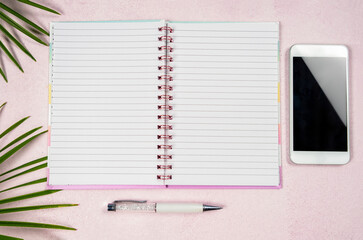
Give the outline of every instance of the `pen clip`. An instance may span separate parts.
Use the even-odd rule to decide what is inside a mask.
[[[116,200],[112,203],[128,203],[126,202],[133,203],[145,203],[148,201],[144,200],[141,201],[137,200]]]

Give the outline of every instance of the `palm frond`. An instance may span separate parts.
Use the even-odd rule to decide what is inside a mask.
[[[46,11],[56,14],[60,15],[60,13],[54,10],[44,6],[36,3],[29,0],[18,0],[18,1],[32,6]]]
[[[46,46],[49,46],[46,42],[36,35],[29,30],[34,30],[39,33],[49,36],[49,32],[45,29],[23,15],[19,12],[10,7],[4,3],[0,2],[0,19],[10,25],[10,29],[14,28],[35,41]],[[0,32],[4,33],[4,38],[21,49],[23,52],[35,61],[37,60],[34,57],[21,42],[8,31],[4,26],[0,24]],[[17,0],[18,3],[43,10],[51,13],[60,15],[60,13],[50,8],[38,3],[28,0]],[[2,50],[19,69],[23,72],[21,65],[16,59],[11,52],[7,49],[3,43],[0,43],[0,50]],[[7,84],[8,79],[5,73],[6,71],[0,66],[0,74]],[[22,25],[18,23],[19,21]],[[13,16],[15,17],[13,20]]]
[[[30,166],[37,163],[47,160],[47,156],[41,158],[39,158],[26,163],[12,169],[4,173],[0,174],[0,177],[7,174],[20,169],[26,167]]]
[[[32,141],[36,138],[43,134],[47,132],[47,130],[42,132],[41,132],[29,138],[15,147],[10,150],[4,154],[5,155],[0,156],[0,164],[2,163],[9,158],[18,151],[26,145]]]
[[[1,149],[0,148],[0,152],[4,151],[5,150],[11,146],[25,138],[35,132],[41,128],[42,128],[41,126],[36,128],[35,128],[21,135],[12,141]]]
[[[62,190],[42,190],[44,191],[40,191],[28,194],[18,196],[9,198],[3,199],[0,200],[0,205],[3,204],[11,202],[19,201],[32,198],[38,197],[42,196],[47,195],[61,191]]]
[[[69,207],[78,206],[78,204],[58,204],[54,205],[42,205],[30,206],[22,207],[10,208],[0,209],[0,214],[4,214],[18,212],[26,211],[39,210],[43,209],[56,208]]]
[[[19,69],[21,72],[25,72],[24,71],[21,66],[19,62],[16,59],[6,47],[2,42],[0,39],[0,47],[10,59]]]
[[[44,29],[39,26],[27,18],[17,12],[9,7],[2,3],[0,3],[0,8],[4,9],[5,10],[18,18],[32,27],[40,32],[49,36],[49,33]]]
[[[36,60],[28,50],[9,32],[0,24],[0,31],[2,31],[6,37],[8,37],[10,40],[11,41],[16,45],[27,55],[35,61],[36,61]]]
[[[2,68],[0,66],[0,73],[3,78],[5,81],[6,82],[8,82],[8,80]]]
[[[10,127],[0,134],[0,139],[13,130],[21,124],[31,116],[26,116],[28,117],[23,118],[12,125]]]
[[[42,127],[36,127],[24,133],[17,137],[0,150],[0,165],[35,139],[48,131],[36,132]],[[25,163],[17,166],[0,174],[0,178],[8,174],[11,175],[0,181],[0,185],[10,180],[47,167],[47,156],[46,156]],[[71,227],[53,224],[32,222],[14,221],[8,221],[0,221],[0,227],[20,227],[53,229],[66,230],[77,230]],[[42,205],[24,206],[8,208],[0,208],[0,214],[19,213],[27,211],[41,210],[44,209],[69,207],[78,206],[78,204],[48,204],[46,205]],[[44,196],[61,191],[62,190],[45,190],[19,195],[3,199],[0,199],[0,205]],[[41,178],[10,187],[3,188],[0,191],[0,195],[4,192],[36,184],[47,182],[47,177]],[[0,139],[15,129],[30,117],[28,116],[17,121],[0,134]],[[12,240],[21,239],[10,236],[0,235],[0,239],[7,239]],[[31,166],[31,167],[20,172],[16,173],[15,171],[28,167]],[[0,110],[5,106],[6,102],[0,105]],[[8,151],[3,153],[6,149]]]
[[[6,47],[2,42],[0,39],[0,47],[10,59],[19,69],[21,72],[25,72],[24,71],[19,63],[16,59]]]
[[[0,192],[1,193],[11,190],[22,187],[27,186],[28,186],[41,183],[46,182],[47,182],[47,178],[43,178],[35,180],[22,184],[12,187],[2,190]]]
[[[26,35],[39,43],[40,43],[46,46],[48,45],[39,38],[23,27],[12,19],[2,12],[0,10],[0,18],[2,19],[10,25],[17,29],[18,30]]]
[[[54,229],[69,230],[77,230],[74,228],[64,226],[51,224],[41,223],[29,222],[11,221],[0,221],[0,226],[21,227],[40,228]]]
[[[46,167],[47,167],[47,163],[44,163],[24,171],[14,175],[5,179],[0,181],[0,183],[2,183],[17,177],[28,173],[36,171],[40,169],[42,169]]]
[[[0,239],[3,240],[25,240],[21,238],[12,237],[10,236],[0,235]]]
[[[4,102],[0,107],[1,110],[7,103],[8,102]]]

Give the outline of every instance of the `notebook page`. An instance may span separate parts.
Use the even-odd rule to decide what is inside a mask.
[[[279,147],[278,143],[279,119],[278,86],[279,82],[278,55],[279,28],[278,23],[196,23],[172,22],[168,25],[174,29],[172,46],[174,50],[171,54],[173,58],[173,100],[172,123],[173,127],[172,154],[174,158],[170,162],[173,168],[169,172],[173,178],[166,183],[170,185],[230,185],[259,186],[279,186]]]
[[[156,117],[160,113],[156,107],[161,103],[158,99],[159,52],[158,47],[162,43],[157,40],[160,35],[158,28],[165,25],[163,21],[120,21],[116,22],[57,22],[51,24],[50,107],[50,114],[49,179],[49,185],[160,185],[165,183],[155,177],[161,171],[156,169],[156,156],[162,151],[157,149],[157,145],[163,143],[156,136],[161,133],[156,127],[163,122]]]

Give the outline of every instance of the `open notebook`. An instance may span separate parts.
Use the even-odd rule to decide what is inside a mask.
[[[261,187],[278,188],[280,184],[279,83],[279,24],[275,22],[248,22],[244,23],[230,22],[171,22],[160,20],[144,21],[78,22],[55,22],[51,24],[49,101],[49,188],[60,188],[171,187]]]

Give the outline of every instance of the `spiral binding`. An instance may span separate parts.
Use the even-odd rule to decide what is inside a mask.
[[[160,100],[173,100],[173,96],[169,95],[159,95],[158,98]]]
[[[171,120],[174,118],[170,115],[158,115],[158,119],[166,119]]]
[[[173,110],[173,107],[169,105],[158,105],[158,109],[162,109]]]
[[[159,46],[158,49],[160,51],[165,50],[171,52],[173,52],[173,48],[169,46]]]
[[[168,89],[170,91],[174,90],[173,89],[173,87],[168,85],[159,85],[158,88],[159,90]]]
[[[172,70],[173,72],[173,67],[166,65],[161,65],[163,66],[158,66],[158,70],[167,70],[171,72]]]
[[[163,55],[164,56],[160,56],[159,55],[158,60],[166,60],[170,62],[173,62],[173,58],[171,56]]]
[[[158,80],[170,81],[174,81],[173,80],[172,76],[168,75],[160,75],[162,76],[158,76]]]
[[[157,145],[157,148],[160,149],[172,149],[172,145]]]
[[[172,135],[157,135],[157,138],[160,139],[170,139],[171,140],[172,139]]]
[[[172,169],[172,165],[157,165],[157,169]]]
[[[164,31],[162,30],[166,31],[169,31],[169,33],[173,33],[174,31],[171,27],[165,26],[163,27],[159,27],[158,30],[160,31]]]
[[[167,155],[163,154],[165,155],[157,155],[157,159],[172,159],[172,155]]]
[[[157,175],[157,179],[160,180],[171,180],[172,179],[172,175]]]
[[[171,42],[169,43],[173,42],[173,38],[169,36],[160,36],[162,37],[158,37],[159,42],[160,41],[162,41]]]
[[[159,129],[163,129],[172,130],[173,129],[172,125],[158,125],[157,128]]]
[[[170,132],[173,128],[169,121],[173,120],[173,116],[168,112],[174,109],[169,102],[173,100],[173,96],[169,93],[174,89],[169,83],[173,81],[173,77],[169,73],[173,71],[173,67],[168,64],[173,62],[173,57],[169,55],[174,49],[168,45],[173,42],[173,38],[169,35],[175,31],[167,25],[157,29],[161,32],[163,32],[162,36],[158,37],[158,40],[164,42],[164,45],[157,48],[163,53],[159,56],[158,55],[158,60],[164,62],[158,66],[158,70],[163,72],[157,77],[159,81],[163,81],[162,84],[158,85],[158,90],[160,93],[158,96],[158,100],[162,101],[162,104],[158,105],[158,110],[163,111],[157,115],[157,120],[163,120],[163,124],[157,125],[157,129],[162,130],[161,134],[157,135],[157,139],[163,140],[163,144],[157,145],[157,149],[162,150],[162,154],[158,154],[157,157],[158,160],[162,160],[163,164],[158,164],[156,169],[163,171],[163,173],[157,175],[157,179],[163,181],[172,179],[172,175],[167,174],[167,170],[172,169],[172,165],[167,162],[173,158],[169,151],[173,148],[169,141],[173,138]]]

